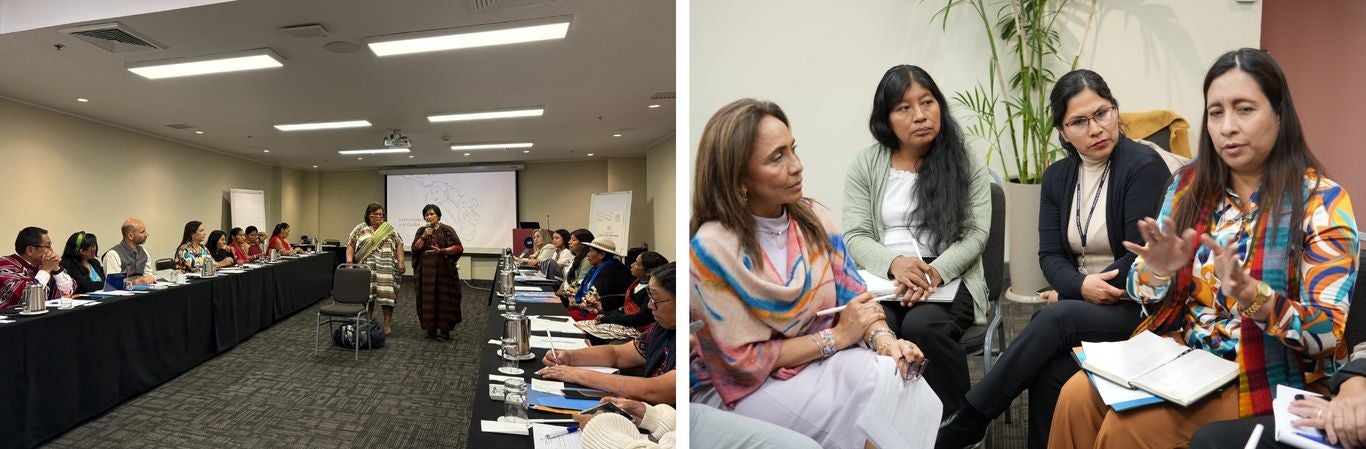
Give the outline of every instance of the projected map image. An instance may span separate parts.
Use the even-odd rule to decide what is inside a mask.
[[[459,235],[467,252],[490,252],[509,245],[512,228],[516,225],[516,172],[491,172],[487,173],[452,173],[401,175],[388,175],[386,181],[388,218],[405,242],[410,244],[417,231],[427,224],[420,214],[425,204],[436,204],[442,211],[442,222],[454,228]]]

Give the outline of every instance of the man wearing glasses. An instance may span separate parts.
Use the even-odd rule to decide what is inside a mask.
[[[60,258],[52,248],[50,239],[46,230],[35,227],[27,227],[20,231],[15,242],[15,254],[0,259],[0,311],[21,304],[23,293],[26,287],[31,284],[45,285],[48,299],[59,297],[62,291],[68,291],[72,289],[73,280],[60,269]]]

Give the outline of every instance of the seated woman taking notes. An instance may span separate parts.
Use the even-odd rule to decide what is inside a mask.
[[[773,103],[743,98],[720,108],[705,125],[696,159],[692,213],[690,317],[705,322],[690,348],[694,401],[799,431],[826,447],[842,449],[864,448],[871,438],[855,424],[874,393],[875,385],[886,376],[911,377],[924,356],[913,343],[897,339],[886,324],[882,305],[873,302],[848,255],[838,226],[822,205],[802,196],[803,167],[784,111]],[[939,409],[933,406],[933,416],[888,417],[899,424],[939,422]],[[879,354],[892,358],[897,372],[879,370]],[[838,315],[817,316],[817,311],[847,305]],[[707,432],[695,426],[693,434]]]

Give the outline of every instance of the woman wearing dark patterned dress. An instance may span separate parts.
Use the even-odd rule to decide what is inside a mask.
[[[442,341],[449,340],[451,331],[462,318],[460,309],[462,296],[457,264],[463,252],[463,247],[457,233],[451,226],[440,223],[441,211],[437,205],[429,204],[423,208],[423,215],[428,224],[417,231],[412,246],[418,315],[422,328],[427,331],[427,338]]]

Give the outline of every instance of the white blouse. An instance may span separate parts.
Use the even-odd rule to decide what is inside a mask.
[[[918,179],[917,173],[891,168],[882,200],[881,218],[883,227],[883,244],[891,251],[901,255],[929,258],[937,256],[937,250],[928,245],[922,229],[911,226],[911,213],[922,213],[916,210],[917,202],[913,195],[913,189]]]
[[[753,216],[756,223],[756,236],[759,244],[764,254],[775,267],[787,267],[787,233],[789,221],[788,215],[785,209],[780,217],[769,218]],[[780,275],[784,273],[784,269],[777,269]]]

